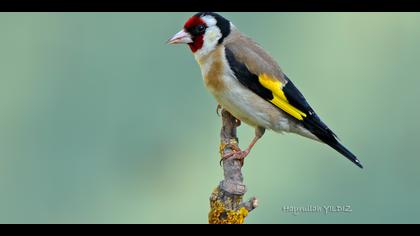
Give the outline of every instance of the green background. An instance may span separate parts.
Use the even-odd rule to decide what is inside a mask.
[[[218,153],[220,121],[215,112],[216,102],[204,88],[199,69],[187,46],[166,46],[165,40],[178,31],[191,13],[0,13],[0,223],[206,223],[209,206],[208,198],[222,177]],[[243,170],[248,190],[247,197],[257,195],[261,206],[249,215],[246,223],[420,223],[418,215],[420,208],[419,107],[420,79],[420,13],[222,13],[243,32],[253,38],[269,51],[323,119],[361,160],[366,169],[361,170],[327,146],[290,134],[284,135],[268,132],[249,157]],[[283,210],[284,206],[325,206],[351,205],[352,213],[305,213],[294,215]],[[244,125],[239,131],[242,146],[248,144],[254,131]]]

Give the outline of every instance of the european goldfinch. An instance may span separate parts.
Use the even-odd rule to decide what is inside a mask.
[[[231,22],[220,15],[215,13],[204,12],[196,14],[187,20],[182,30],[168,40],[168,44],[188,44],[201,70],[205,86],[212,94],[220,105],[239,120],[255,128],[255,137],[247,149],[236,154],[242,159],[246,157],[255,144],[263,135],[266,129],[272,130],[280,133],[285,132],[294,133],[326,144],[333,148],[361,168],[363,168],[359,160],[339,142],[337,137],[318,116],[308,103],[302,94],[282,71],[274,59],[255,41],[241,33]],[[228,154],[222,158],[228,158],[234,154]]]

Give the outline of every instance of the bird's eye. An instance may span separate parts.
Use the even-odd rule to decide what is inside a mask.
[[[205,31],[206,29],[206,25],[202,24],[195,26],[187,29],[187,31],[191,33],[194,36],[202,35]]]
[[[199,25],[195,26],[195,27],[191,29],[191,34],[196,36],[200,35],[204,33],[205,30],[206,32],[206,26],[204,25]]]
[[[201,33],[202,32],[205,30],[205,26],[203,25],[198,25],[197,27],[197,31]]]

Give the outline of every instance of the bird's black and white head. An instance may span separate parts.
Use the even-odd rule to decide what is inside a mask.
[[[200,12],[188,19],[184,25],[184,28],[170,39],[168,41],[169,44],[188,44],[192,52],[197,56],[203,56],[214,50],[219,44],[223,43],[223,40],[230,34],[232,25],[231,26],[231,22],[218,14],[214,13],[204,12]]]

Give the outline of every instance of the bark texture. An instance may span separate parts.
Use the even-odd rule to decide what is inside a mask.
[[[224,180],[221,181],[218,186],[211,195],[210,200],[210,212],[208,218],[210,224],[242,224],[249,212],[256,208],[258,205],[258,200],[254,197],[243,203],[243,197],[247,190],[243,182],[243,176],[241,170],[244,162],[234,157],[223,160]],[[238,144],[238,140],[236,131],[239,124],[238,120],[225,110],[221,110],[223,125],[221,131],[221,137],[220,152],[221,156],[239,150]]]

